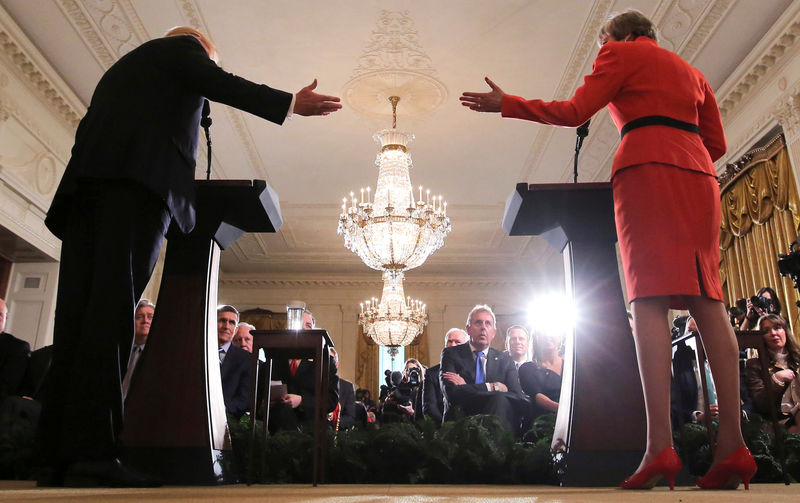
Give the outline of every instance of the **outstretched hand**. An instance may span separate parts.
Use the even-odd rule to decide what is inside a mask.
[[[296,93],[293,113],[303,116],[327,115],[342,108],[339,97],[318,94],[313,91],[317,86],[317,78],[313,82]]]
[[[467,107],[474,111],[483,112],[500,112],[504,93],[496,84],[487,77],[484,78],[486,82],[492,90],[486,93],[468,92],[464,92],[460,98],[462,105]]]

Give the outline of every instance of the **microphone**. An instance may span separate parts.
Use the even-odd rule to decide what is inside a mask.
[[[573,183],[577,183],[578,173],[578,159],[579,155],[584,139],[588,136],[589,130],[589,126],[591,119],[588,119],[586,122],[576,128],[576,134],[577,134],[574,158]]]
[[[200,124],[205,132],[207,147],[207,180],[210,180],[212,155],[212,144],[210,134],[210,127],[212,124],[212,120],[210,116],[210,104],[208,99],[204,99],[201,115],[201,119]]]
[[[589,119],[584,123],[576,128],[576,132],[579,137],[584,138],[588,136],[591,119]]]
[[[212,124],[212,120],[210,116],[210,104],[208,99],[204,99],[202,110],[202,116],[201,120],[200,125],[205,129],[209,128]],[[587,124],[588,126],[588,121]]]

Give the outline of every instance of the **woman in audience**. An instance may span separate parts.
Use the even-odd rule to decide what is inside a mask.
[[[410,418],[415,421],[422,418],[422,385],[426,368],[416,359],[410,358],[405,363],[402,381],[387,397],[383,407],[383,412],[394,412]]]
[[[537,362],[527,362],[520,366],[519,371],[520,384],[524,392],[530,397],[533,404],[533,418],[548,412],[557,413],[559,404],[561,387],[561,377],[563,365],[563,359],[560,353],[562,338],[549,332],[538,333],[534,338],[534,346]]]
[[[800,370],[800,349],[786,321],[776,314],[766,314],[759,319],[758,330],[765,330],[764,339],[768,350],[770,363],[769,368],[770,379],[765,382],[759,358],[751,358],[746,362],[745,379],[757,412],[766,418],[771,418],[773,413],[785,424],[789,432],[800,432],[800,417],[798,417],[798,370]],[[768,397],[768,386],[772,391],[772,404]]]
[[[756,325],[757,321],[763,316],[767,314],[781,315],[782,306],[775,291],[771,287],[765,286],[760,289],[755,297],[758,299],[755,305],[751,299],[746,299],[746,314],[740,325],[740,330],[749,330]]]

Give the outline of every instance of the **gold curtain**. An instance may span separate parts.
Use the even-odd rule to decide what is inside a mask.
[[[411,358],[415,358],[426,368],[431,366],[428,342],[428,328],[425,326],[422,333],[410,344],[405,349],[405,360]]]
[[[357,339],[357,351],[355,383],[357,388],[361,388],[369,390],[373,400],[377,401],[379,394],[379,383],[377,378],[379,361],[379,357],[378,346],[363,332],[363,328],[359,324]]]
[[[257,330],[274,330],[285,329],[287,326],[287,312],[275,312],[260,308],[255,308],[240,312],[240,322],[244,322],[249,323],[255,326]]]
[[[782,313],[794,328],[798,326],[798,294],[789,278],[780,277],[777,264],[777,253],[786,253],[790,244],[797,238],[800,221],[798,210],[798,196],[787,148],[780,137],[755,155],[721,192],[722,213],[720,235],[721,256],[720,261],[720,270],[726,304],[733,305],[737,299],[752,296],[763,286],[770,286],[776,291],[783,307]]]

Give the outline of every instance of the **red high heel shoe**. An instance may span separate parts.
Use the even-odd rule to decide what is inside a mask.
[[[757,466],[753,457],[747,447],[741,447],[721,462],[704,476],[697,479],[696,482],[699,487],[705,489],[736,489],[740,482],[744,482],[745,490],[749,490],[749,484],[750,480],[757,470]]]
[[[666,478],[670,486],[670,490],[674,490],[674,480],[676,476],[681,469],[681,462],[674,448],[670,446],[664,449],[647,465],[638,472],[623,481],[619,486],[624,489],[651,489],[662,477]]]

